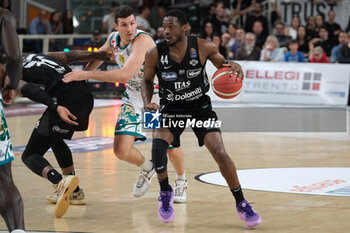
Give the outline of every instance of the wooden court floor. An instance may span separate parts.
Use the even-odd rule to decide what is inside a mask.
[[[144,197],[136,198],[131,195],[133,186],[138,177],[138,169],[114,157],[113,151],[110,147],[103,150],[74,154],[75,169],[87,199],[87,206],[71,206],[63,217],[59,219],[54,218],[54,205],[47,202],[44,196],[54,190],[49,182],[31,172],[21,161],[21,152],[16,151],[12,168],[15,182],[21,193],[24,201],[26,229],[30,231],[57,232],[111,232],[154,233],[213,232],[217,233],[232,232],[238,233],[263,232],[269,233],[276,232],[285,233],[304,232],[321,233],[350,232],[350,196],[332,196],[260,191],[249,189],[244,190],[245,197],[262,216],[263,224],[253,229],[248,229],[237,216],[233,198],[228,188],[201,182],[193,178],[199,174],[218,171],[218,167],[206,149],[198,147],[197,140],[192,132],[182,135],[182,147],[184,151],[186,172],[189,183],[187,204],[175,204],[176,216],[174,222],[166,224],[159,221],[157,215],[159,186],[154,178],[150,190]],[[304,167],[350,167],[350,132],[330,134],[306,134],[223,133],[224,143],[238,170],[245,169]],[[89,130],[85,132],[75,134],[74,138],[90,137],[95,136],[112,138],[119,107],[105,107],[93,109]],[[25,145],[39,115],[7,117],[13,146],[16,147]],[[150,158],[151,143],[135,145],[146,157]],[[284,181],[277,175],[260,182],[272,184]],[[172,184],[175,175],[173,167],[169,164],[169,176]],[[57,167],[53,154],[49,151],[45,156]],[[0,230],[5,230],[4,220],[0,219]]]

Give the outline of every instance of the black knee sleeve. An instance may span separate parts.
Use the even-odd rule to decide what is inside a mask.
[[[152,146],[152,162],[153,162],[155,167],[155,171],[158,173],[161,173],[167,170],[167,150],[169,145],[168,144],[165,140],[161,139],[153,139]]]
[[[32,153],[29,153],[25,150],[22,155],[22,160],[25,165],[31,170],[35,173],[40,176],[42,176],[42,172],[45,167],[50,165],[48,161],[42,157],[43,155],[36,154]]]

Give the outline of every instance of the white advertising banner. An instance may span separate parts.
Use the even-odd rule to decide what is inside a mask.
[[[350,65],[336,64],[300,63],[280,63],[239,61],[244,71],[245,77],[241,94],[237,98],[226,100],[218,97],[210,90],[209,94],[213,101],[227,102],[271,103],[286,104],[340,105],[347,106],[349,91],[350,69]],[[206,68],[209,78],[217,70],[209,61]]]

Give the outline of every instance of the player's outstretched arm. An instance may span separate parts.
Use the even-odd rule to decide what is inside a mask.
[[[80,62],[97,61],[112,61],[112,54],[107,52],[95,52],[79,50],[71,50],[73,51],[65,52],[50,52],[46,54],[48,56],[62,63],[67,64],[71,64],[69,63],[80,61]]]
[[[153,85],[154,77],[156,73],[158,59],[158,55],[157,48],[153,47],[147,51],[145,59],[144,70],[144,77],[141,82],[141,92],[142,98],[144,105],[144,109],[147,111],[151,111],[159,109],[158,105],[154,103],[151,103],[151,98],[152,100],[154,86]]]
[[[239,64],[232,61],[226,61],[224,57],[220,54],[216,46],[211,42],[207,40],[199,39],[198,38],[199,48],[200,52],[208,53],[207,54],[208,59],[213,63],[215,67],[220,68],[224,66],[230,66],[232,70],[233,73],[237,73],[238,78],[239,78],[243,79],[244,75],[243,71],[240,65]]]
[[[114,70],[106,71],[79,71],[75,70],[65,75],[63,81],[66,82],[81,80],[92,79],[107,82],[120,82],[124,83],[128,82],[131,77],[138,71],[144,62],[145,56],[147,50],[155,45],[153,40],[150,36],[145,34],[141,34],[133,41],[132,48],[132,53],[126,62],[123,68]]]
[[[22,67],[21,53],[19,47],[19,40],[16,31],[16,21],[14,15],[9,11],[4,9],[0,9],[1,19],[2,20],[1,25],[1,44],[6,55],[6,72],[10,80],[9,84],[8,84],[7,88],[12,89],[16,89],[18,84]]]

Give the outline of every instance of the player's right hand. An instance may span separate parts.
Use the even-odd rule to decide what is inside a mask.
[[[73,115],[66,107],[58,105],[60,106],[57,107],[57,111],[62,120],[71,125],[73,125],[77,126],[79,124],[75,121],[72,120],[77,120],[76,116]]]
[[[148,105],[147,103],[144,107],[144,110],[147,111],[155,111],[159,110],[159,105],[154,103],[150,103]]]
[[[64,75],[64,78],[62,80],[63,82],[68,83],[72,81],[78,81],[85,80],[88,78],[85,75],[86,71],[78,70],[72,70],[72,72],[70,72]]]

